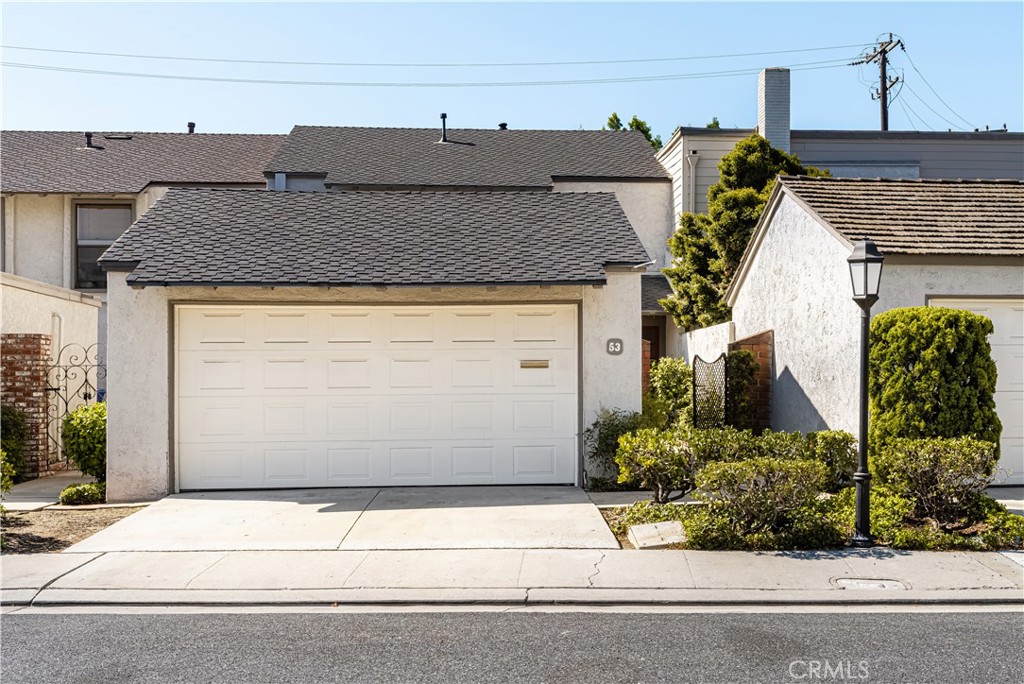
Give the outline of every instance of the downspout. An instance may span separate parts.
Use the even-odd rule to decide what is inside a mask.
[[[700,158],[699,154],[696,150],[692,150],[686,157],[689,167],[689,199],[687,212],[694,213],[696,209],[695,193],[696,185],[696,168]]]

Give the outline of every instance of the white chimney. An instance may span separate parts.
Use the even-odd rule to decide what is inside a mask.
[[[790,153],[790,72],[788,68],[767,68],[760,72],[758,80],[758,132],[774,147]]]

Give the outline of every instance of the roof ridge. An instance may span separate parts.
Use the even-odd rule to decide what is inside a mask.
[[[1004,185],[1024,185],[1024,180],[1016,179],[968,179],[960,178],[954,179],[922,178],[912,179],[908,178],[858,177],[842,177],[795,175],[780,175],[779,180],[784,182],[795,181],[810,181],[816,183],[847,183],[851,184],[862,183],[888,183],[912,185],[956,185],[979,184]]]

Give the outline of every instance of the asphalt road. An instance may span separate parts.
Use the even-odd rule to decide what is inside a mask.
[[[550,682],[819,682],[823,681],[918,682],[922,684],[1024,682],[1024,614],[1015,613],[747,614],[463,613],[163,614],[154,615],[6,614],[0,625],[0,677],[3,683],[224,682],[440,682],[447,683]]]

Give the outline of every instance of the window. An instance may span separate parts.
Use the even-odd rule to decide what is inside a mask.
[[[76,282],[75,287],[85,289],[106,289],[106,275],[96,262],[103,253],[132,223],[133,210],[131,205],[107,204],[81,204],[76,206],[77,246],[76,244]]]

